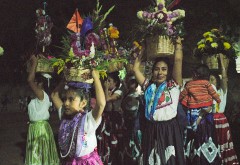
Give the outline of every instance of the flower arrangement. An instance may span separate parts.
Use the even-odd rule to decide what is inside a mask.
[[[175,10],[171,11],[166,8],[165,0],[156,0],[156,6],[154,7],[150,7],[149,11],[139,11],[137,12],[137,16],[141,21],[142,25],[138,26],[139,30],[139,31],[144,33],[144,35],[160,35],[173,37],[178,36],[183,36],[183,23],[180,19],[185,17],[185,11],[180,9]]]
[[[4,50],[0,45],[0,56],[2,56],[4,54]]]
[[[208,31],[203,34],[203,38],[197,43],[197,50],[196,48],[195,56],[199,57],[206,56],[210,56],[222,53],[228,57],[229,58],[231,58],[235,56],[234,50],[233,49],[232,44],[230,40],[227,36],[224,36],[222,32],[218,29],[210,29],[212,30]]]
[[[53,67],[57,67],[58,73],[60,73],[66,68],[78,68],[90,69],[94,68],[100,71],[100,75],[103,77],[107,76],[107,72],[110,67],[121,67],[117,64],[127,62],[126,58],[125,60],[126,51],[118,46],[117,40],[119,37],[119,32],[117,28],[110,23],[108,28],[105,27],[105,20],[109,13],[113,10],[114,6],[109,9],[104,15],[100,15],[101,8],[103,7],[99,5],[99,1],[97,0],[97,6],[92,15],[90,15],[84,18],[82,23],[80,32],[76,31],[74,33],[70,32],[62,38],[62,45],[63,43],[62,52],[60,58],[51,58],[52,64]]]
[[[43,46],[43,50],[41,51],[45,52],[45,46],[46,46],[50,45],[51,41],[51,30],[53,26],[53,24],[49,15],[46,14],[46,9],[45,9],[47,4],[44,1],[43,6],[44,4],[44,9],[40,9],[42,8],[36,10],[36,14],[37,18],[35,30],[37,40],[39,45]]]

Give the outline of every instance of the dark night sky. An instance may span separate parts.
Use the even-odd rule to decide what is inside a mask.
[[[5,50],[5,54],[0,59],[0,77],[1,75],[0,83],[12,81],[16,78],[22,79],[25,71],[23,58],[26,51],[33,42],[34,44],[35,37],[34,28],[36,19],[35,14],[35,10],[40,7],[43,7],[42,2],[44,1],[36,0],[0,0],[0,44]],[[240,5],[240,0],[182,0],[180,4],[176,8],[186,9],[186,16],[184,24],[186,29],[186,34],[184,44],[185,56],[191,56],[191,52],[203,32],[211,28],[220,26],[220,24],[226,24],[233,28],[239,27]],[[60,39],[63,34],[66,33],[66,26],[74,11],[78,7],[81,15],[86,15],[92,12],[96,5],[96,0],[45,0],[48,4],[47,9],[47,14],[51,17],[54,24],[52,31],[52,43],[49,49],[54,53],[59,51],[55,46],[60,46]],[[100,0],[100,2],[103,6],[103,13],[114,4],[115,8],[106,21],[111,22],[119,28],[121,38],[126,39],[130,34],[131,29],[134,27],[134,23],[136,20],[136,12],[141,9],[147,8],[151,4],[152,0]],[[187,59],[192,59],[190,58],[186,58],[185,63],[191,65]]]

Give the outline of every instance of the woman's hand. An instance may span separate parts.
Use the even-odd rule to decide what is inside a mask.
[[[134,73],[136,70],[139,70],[141,63],[142,55],[143,57],[144,48],[142,48],[139,53],[139,54],[136,58],[134,62],[133,69]]]

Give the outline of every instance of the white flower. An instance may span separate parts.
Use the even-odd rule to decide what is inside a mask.
[[[90,58],[94,58],[95,52],[95,47],[93,41],[92,44],[90,48],[90,55],[89,53]]]
[[[139,19],[143,19],[143,15],[142,17],[143,13],[143,11],[139,11],[137,12],[137,16]]]
[[[0,56],[2,56],[4,54],[4,50],[0,45]]]

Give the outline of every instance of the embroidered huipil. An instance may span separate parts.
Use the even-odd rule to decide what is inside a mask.
[[[68,148],[72,146],[72,145],[78,145],[78,146],[76,146],[76,149],[75,157],[80,157],[89,154],[94,151],[94,150],[97,146],[97,141],[95,133],[97,129],[101,122],[102,118],[101,118],[96,122],[92,115],[92,111],[90,111],[85,114],[84,121],[77,119],[76,120],[77,122],[79,122],[74,125],[79,125],[79,127],[83,127],[83,134],[81,137],[81,142],[77,141],[78,142],[74,141],[72,143]],[[70,136],[73,137],[79,136],[79,131],[75,130],[75,133],[73,127],[71,127],[71,131],[69,133],[66,129],[66,135],[71,134]],[[61,107],[58,112],[59,114],[59,118],[62,119],[64,109]],[[76,114],[74,118],[71,120],[75,120],[76,117],[79,118],[81,118],[81,114]],[[80,153],[77,152],[79,145],[80,142],[81,144],[81,149]],[[68,139],[72,140],[75,138],[70,138]],[[69,120],[69,124],[71,122],[73,122]],[[79,123],[80,121],[82,123]],[[77,153],[78,153],[77,156],[76,153]],[[62,122],[61,124],[63,124]],[[74,150],[73,152],[75,152]],[[82,125],[83,123],[83,126]],[[61,126],[60,127],[61,129]]]
[[[151,109],[147,104],[146,102],[145,111],[145,113],[146,118],[150,120],[159,121],[165,121],[170,120],[175,117],[176,117],[177,113],[178,99],[179,99],[180,91],[180,86],[173,80],[167,81],[165,87],[163,83],[162,86],[163,89],[159,89],[162,87],[160,87],[161,85],[158,87],[157,88],[155,84],[149,84],[149,80],[147,78],[142,86],[145,92],[145,97],[145,101],[148,102],[147,100],[149,100],[149,101],[150,105],[154,103],[150,103],[151,102],[155,102],[156,106],[156,107],[151,115]],[[156,97],[155,96],[158,95],[158,92],[162,92],[160,93],[162,94]],[[147,97],[146,95],[150,95],[148,96],[152,98],[146,98]],[[150,118],[147,116],[146,115],[149,114],[150,114]]]

